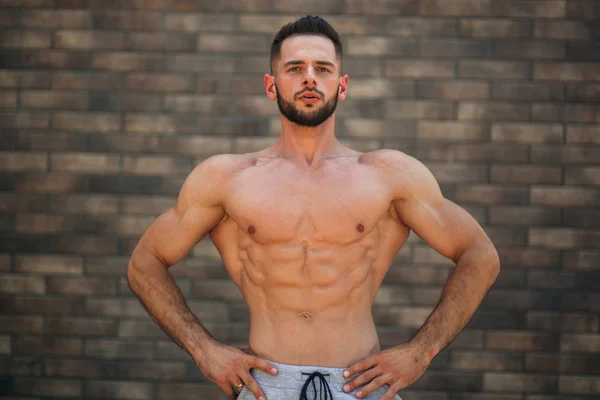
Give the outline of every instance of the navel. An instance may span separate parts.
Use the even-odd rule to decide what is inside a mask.
[[[306,312],[301,312],[299,315],[301,319],[302,319],[307,322],[308,322],[312,321],[312,317],[310,313]]]
[[[365,229],[363,224],[359,223],[356,228],[358,232],[363,233]]]
[[[248,230],[249,235],[250,234],[254,234],[256,231],[255,227],[252,225],[250,225],[247,230]]]

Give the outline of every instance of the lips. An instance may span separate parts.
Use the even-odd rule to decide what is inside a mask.
[[[314,92],[306,92],[300,96],[300,99],[306,102],[315,102],[319,100],[320,98],[320,96]]]

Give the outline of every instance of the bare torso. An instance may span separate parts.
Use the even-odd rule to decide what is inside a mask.
[[[353,152],[344,156],[320,160],[312,168],[303,168],[289,160],[274,157],[262,152],[239,156],[239,167],[227,185],[227,197],[224,203],[226,216],[211,233],[211,238],[219,251],[232,278],[243,294],[250,310],[250,347],[256,355],[273,361],[291,364],[341,367],[379,351],[379,342],[371,313],[373,299],[393,259],[408,237],[409,229],[394,216],[389,185],[373,161],[375,156]]]

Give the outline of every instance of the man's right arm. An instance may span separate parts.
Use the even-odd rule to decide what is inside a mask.
[[[145,231],[134,250],[128,264],[127,277],[130,286],[155,322],[182,348],[194,357],[203,352],[202,347],[214,341],[188,307],[182,294],[168,271],[169,267],[177,263],[212,229],[220,222],[225,213],[222,203],[228,161],[227,156],[216,156],[208,159],[196,167],[187,178],[182,187],[175,205],[157,218]]]

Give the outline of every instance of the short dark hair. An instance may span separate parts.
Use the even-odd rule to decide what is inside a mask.
[[[289,23],[282,27],[276,35],[272,43],[270,57],[271,75],[274,71],[274,64],[280,56],[281,52],[281,47],[285,39],[293,35],[306,34],[322,35],[330,39],[334,45],[336,53],[336,59],[341,63],[343,54],[341,41],[337,32],[326,20],[318,16],[307,15],[295,21]]]

